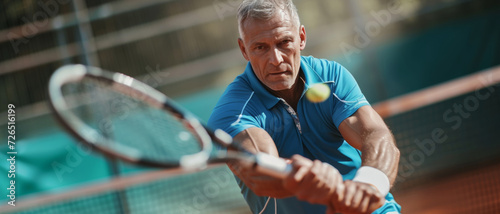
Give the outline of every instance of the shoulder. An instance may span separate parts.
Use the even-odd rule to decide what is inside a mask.
[[[343,66],[339,63],[338,62],[325,59],[316,58],[312,56],[302,56],[301,60],[303,61],[305,65],[309,67],[312,73],[313,72],[317,75],[325,82],[334,82],[338,81],[341,76],[344,75],[350,75],[349,71]]]
[[[244,114],[250,116],[256,116],[257,112],[261,112],[264,107],[262,103],[256,95],[249,82],[247,78],[246,80],[244,73],[235,79],[226,89],[222,96],[220,98],[212,112],[212,113],[208,122],[210,126],[214,126],[218,127],[222,125],[226,125],[237,119],[239,115]]]
[[[245,74],[240,74],[242,75],[237,76],[235,80],[229,84],[221,97],[221,100],[228,101],[239,101],[249,96],[253,93],[253,90],[249,81],[248,78],[246,78]]]
[[[334,69],[343,68],[343,66],[337,62],[335,61],[327,60],[329,59],[316,58],[312,56],[302,56],[301,59],[308,65],[312,67],[310,68],[321,69]]]
[[[251,86],[249,81],[245,78],[245,74],[241,74],[231,83],[228,86],[219,100],[214,111],[220,110],[241,109],[245,104],[254,103],[256,100],[255,93]]]

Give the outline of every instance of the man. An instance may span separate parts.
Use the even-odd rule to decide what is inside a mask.
[[[369,213],[378,208],[374,213],[399,213],[400,207],[388,191],[396,176],[399,153],[391,133],[377,113],[369,105],[354,79],[347,70],[337,63],[299,55],[306,45],[306,34],[305,27],[301,25],[296,9],[291,0],[244,0],[238,11],[238,19],[240,36],[238,43],[244,58],[249,62],[244,72],[229,85],[214,110],[209,120],[209,126],[225,130],[248,149],[254,152],[260,151],[285,158],[291,158],[295,168],[294,173],[284,180],[275,179],[241,167],[236,163],[228,165],[236,176],[243,194],[253,213],[325,213],[328,207],[330,213],[340,212],[349,213]],[[323,83],[331,88],[332,93],[328,99],[320,103],[312,103],[303,96],[306,90],[315,83]]]

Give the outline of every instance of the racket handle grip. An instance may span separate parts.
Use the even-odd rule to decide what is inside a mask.
[[[260,152],[256,154],[256,164],[257,170],[261,172],[273,177],[282,179],[286,177],[291,173],[292,169],[292,165],[287,163],[284,159],[277,157],[264,153]]]

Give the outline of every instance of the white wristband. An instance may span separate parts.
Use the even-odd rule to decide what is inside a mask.
[[[390,187],[390,183],[388,178],[386,174],[378,169],[368,166],[363,166],[358,169],[358,170],[353,180],[353,181],[367,183],[372,185],[376,187],[381,193],[384,197],[388,194]]]

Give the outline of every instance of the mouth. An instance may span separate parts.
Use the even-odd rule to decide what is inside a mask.
[[[271,76],[278,76],[285,75],[289,73],[289,71],[283,71],[279,72],[275,72],[268,74]]]

